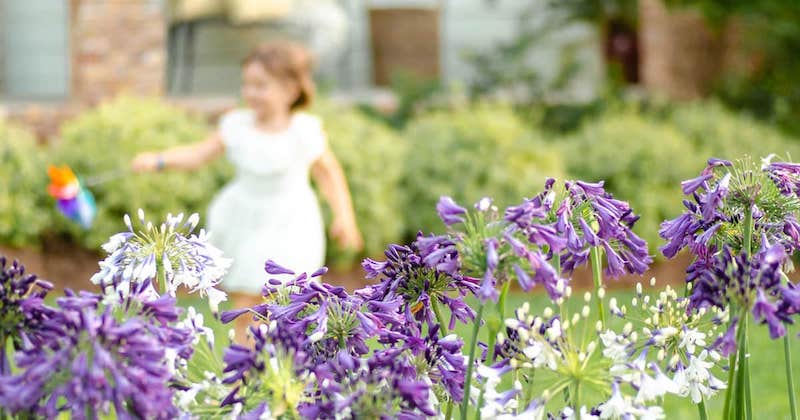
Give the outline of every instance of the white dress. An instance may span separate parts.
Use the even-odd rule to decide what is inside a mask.
[[[325,235],[319,204],[309,182],[310,165],[326,150],[326,140],[319,118],[303,113],[293,113],[288,129],[279,133],[267,133],[256,128],[254,112],[246,109],[237,109],[227,113],[220,119],[219,132],[225,145],[226,155],[236,169],[236,176],[214,199],[208,210],[208,228],[211,234],[211,241],[229,257],[233,258],[233,263],[222,284],[227,291],[260,294],[265,283],[271,277],[264,270],[265,262],[270,259],[296,272],[312,272],[323,266],[325,253]]]

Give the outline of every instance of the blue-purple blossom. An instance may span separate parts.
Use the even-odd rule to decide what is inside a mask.
[[[43,299],[53,286],[49,282],[39,279],[34,274],[25,274],[25,267],[15,260],[9,266],[5,257],[0,255],[0,308],[2,312],[0,316],[0,375],[9,373],[8,365],[6,357],[6,339],[11,339],[17,349],[21,344],[20,334],[35,334],[48,312],[43,304]]]
[[[716,306],[722,309],[731,304],[735,307],[751,311],[756,321],[767,324],[773,339],[781,337],[787,333],[783,324],[791,324],[793,316],[797,315],[796,296],[793,292],[796,287],[792,282],[785,283],[782,273],[783,265],[789,260],[784,248],[781,244],[770,245],[763,239],[762,248],[751,256],[744,253],[735,254],[726,245],[715,258],[704,274],[694,280],[690,302],[690,310],[706,306]],[[729,341],[720,341],[720,345],[727,346],[726,350],[730,349]]]
[[[683,202],[685,211],[675,218],[662,223],[659,235],[668,242],[659,249],[666,257],[671,258],[684,248],[688,248],[696,257],[704,248],[714,254],[723,242],[737,251],[743,243],[744,213],[751,211],[753,223],[753,237],[756,242],[763,236],[772,243],[783,244],[789,253],[800,248],[800,227],[794,214],[800,210],[800,198],[795,186],[800,165],[792,163],[770,163],[771,157],[766,159],[760,169],[745,162],[738,162],[735,166],[730,162],[717,159],[710,159],[707,166],[697,178],[684,181],[681,185],[686,198]]]
[[[443,222],[447,225],[451,225],[464,222],[464,220],[462,216],[466,214],[466,209],[458,205],[451,197],[443,196],[440,199],[436,207],[438,213]]]
[[[243,308],[225,312],[220,316],[224,321],[229,322],[248,311],[274,323],[278,329],[302,338],[302,350],[318,363],[326,360],[342,349],[354,355],[362,355],[368,353],[369,349],[365,341],[377,334],[379,328],[385,327],[381,318],[365,310],[365,302],[361,297],[349,294],[341,287],[320,283],[314,278],[309,279],[303,272],[291,281],[278,285],[265,287],[266,298],[268,302],[246,310]]]
[[[355,294],[362,297],[371,309],[381,305],[392,304],[392,310],[374,311],[375,316],[384,317],[389,313],[393,314],[391,319],[382,319],[387,326],[404,324],[403,319],[425,322],[431,325],[441,323],[436,318],[434,304],[450,309],[449,328],[454,328],[456,321],[467,322],[475,317],[474,311],[463,303],[463,298],[477,290],[477,280],[460,274],[460,261],[455,241],[447,236],[426,236],[419,234],[416,241],[408,246],[390,245],[385,252],[386,260],[381,263],[367,258],[362,264],[367,274],[367,278],[379,278],[379,282],[356,291]]]
[[[652,262],[652,258],[648,252],[647,243],[631,230],[640,217],[635,215],[628,203],[614,198],[611,194],[605,191],[603,182],[591,183],[580,181],[569,181],[564,184],[568,195],[557,211],[558,219],[556,226],[560,232],[567,237],[566,251],[561,258],[562,271],[569,273],[579,266],[586,263],[590,247],[602,246],[606,258],[606,273],[614,278],[624,274],[643,274]],[[587,211],[591,215],[589,219],[584,218]]]
[[[324,364],[318,366],[314,371],[319,386],[312,402],[301,406],[300,411],[303,417],[310,419],[333,419],[337,413],[347,413],[349,418],[396,418],[411,419],[426,418],[438,414],[432,400],[433,394],[430,381],[425,378],[418,378],[413,358],[400,348],[390,348],[382,351],[378,351],[368,359],[356,358],[342,352]]]
[[[422,336],[416,324],[408,324],[403,328],[396,331],[384,331],[381,335],[380,342],[389,346],[375,353],[375,358],[380,359],[384,358],[388,360],[402,356],[414,359],[415,373],[418,377],[427,377],[432,384],[442,387],[452,401],[462,401],[466,366],[465,358],[462,352],[463,342],[460,338],[453,334],[444,337],[440,337],[440,325],[434,325],[430,328],[426,336]]]
[[[545,190],[535,197],[505,211],[505,220],[512,223],[515,231],[525,236],[529,243],[545,251],[538,254],[546,254],[546,259],[558,258],[562,273],[571,273],[578,267],[588,262],[590,247],[601,247],[607,257],[607,275],[616,276],[627,273],[644,273],[652,261],[647,249],[647,243],[633,232],[632,228],[638,217],[632,211],[628,203],[615,199],[604,189],[603,182],[591,183],[580,181],[569,181],[565,183],[566,197],[555,208],[554,180],[548,179],[545,184]],[[556,291],[557,277],[549,276],[552,280],[545,284],[553,299],[558,296]],[[530,264],[538,266],[544,259],[538,258]],[[519,254],[517,245],[512,243],[515,253]],[[528,284],[525,278],[523,288]]]
[[[66,411],[73,418],[96,418],[102,414],[109,415],[111,408],[119,418],[175,418],[178,413],[172,402],[173,391],[168,386],[172,376],[167,355],[170,350],[178,354],[184,349],[191,355],[191,336],[161,323],[173,318],[169,302],[163,301],[144,310],[142,314],[119,321],[111,312],[110,308],[100,309],[101,296],[83,292],[77,295],[68,290],[65,297],[57,299],[58,309],[40,326],[39,343],[35,345],[26,339],[16,357],[17,373],[0,376],[0,404],[13,413],[27,413],[52,418]]]
[[[222,383],[228,385],[231,390],[219,405],[225,409],[231,409],[233,405],[240,404],[247,412],[244,418],[259,418],[257,414],[269,413],[277,417],[285,415],[290,418],[297,417],[299,404],[306,400],[310,385],[308,374],[313,366],[303,350],[305,337],[290,332],[275,325],[271,328],[264,325],[248,329],[253,340],[251,347],[232,343],[224,352],[223,360],[224,366]]]

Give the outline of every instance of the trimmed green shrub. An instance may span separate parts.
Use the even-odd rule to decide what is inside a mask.
[[[744,114],[731,111],[718,102],[709,101],[689,104],[675,107],[668,117],[668,121],[679,131],[690,138],[700,152],[712,156],[729,159],[737,159],[747,155],[757,160],[770,153],[775,153],[784,158],[789,155],[794,159],[800,159],[800,144],[796,139],[788,137],[778,130],[760,122]]]
[[[339,106],[325,101],[314,106],[313,112],[324,120],[324,126],[331,149],[342,165],[352,197],[357,220],[365,242],[365,254],[376,255],[383,251],[386,244],[400,241],[404,232],[403,196],[399,189],[407,153],[407,148],[396,132],[352,108]],[[332,243],[328,243],[328,261],[335,265],[344,265],[355,262],[356,255],[348,255]],[[330,221],[330,211],[325,215]]]
[[[588,122],[576,133],[565,140],[561,147],[571,177],[588,181],[605,180],[607,188],[617,198],[630,202],[635,213],[642,216],[633,229],[650,244],[651,252],[655,251],[661,240],[658,235],[659,226],[663,220],[677,216],[682,208],[682,196],[679,182],[694,176],[701,171],[708,156],[704,153],[698,153],[693,143],[673,126],[647,118],[633,111],[618,114],[606,114],[599,118]]]
[[[563,165],[558,150],[544,141],[539,133],[527,129],[509,106],[494,104],[479,104],[467,108],[435,112],[412,121],[405,133],[410,149],[403,186],[408,202],[406,217],[409,235],[415,234],[417,230],[439,232],[444,228],[435,211],[435,205],[441,195],[449,195],[462,205],[471,205],[484,196],[492,197],[499,207],[519,203],[523,197],[530,197],[540,191],[547,176],[563,178]]]
[[[0,229],[0,230],[0,243],[17,247],[38,247],[40,243],[40,233],[48,226],[52,213],[45,209],[55,206],[46,193],[47,180],[45,151],[38,146],[32,134],[0,119]]]
[[[125,213],[134,214],[139,207],[157,219],[169,213],[198,212],[204,220],[208,203],[231,173],[222,159],[210,166],[192,173],[172,171],[162,173],[137,175],[123,172],[128,168],[133,157],[139,152],[159,150],[174,146],[198,141],[208,134],[210,128],[202,121],[157,99],[121,96],[62,125],[60,141],[54,145],[53,163],[70,165],[77,174],[86,178],[107,177],[111,179],[89,187],[96,199],[98,212],[92,228],[85,231],[63,218],[56,218],[56,229],[69,235],[78,243],[93,250],[107,240],[110,235],[123,229],[122,218]]]

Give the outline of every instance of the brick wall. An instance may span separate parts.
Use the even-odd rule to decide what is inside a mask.
[[[165,14],[164,0],[69,0],[70,96],[63,101],[49,102],[22,102],[0,103],[0,117],[4,115],[32,129],[42,142],[58,133],[61,122],[76,115],[84,109],[123,92],[139,95],[161,95],[165,92],[167,53],[167,24]]]

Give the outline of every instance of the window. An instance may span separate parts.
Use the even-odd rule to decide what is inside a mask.
[[[69,65],[68,0],[0,0],[0,96],[12,99],[57,99],[66,97],[69,92]]]
[[[343,66],[345,50],[349,44],[348,32],[349,26],[347,14],[341,0],[294,0],[290,2],[279,2],[269,3],[281,10],[283,5],[291,4],[290,8],[269,18],[257,19],[245,24],[232,19],[230,11],[184,21],[177,19],[169,24],[167,80],[168,92],[174,95],[225,95],[238,94],[240,83],[241,62],[252,48],[266,40],[274,38],[295,39],[307,44],[317,58],[316,75],[319,82],[343,81],[342,73],[346,70]],[[261,3],[252,0],[238,2],[247,6],[259,5],[256,9],[266,9],[267,2]],[[238,3],[229,1],[229,6]]]

